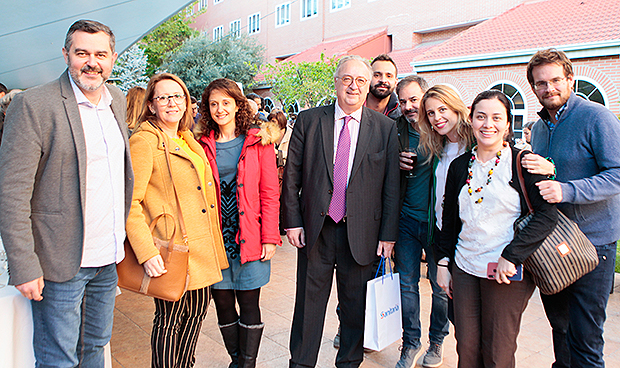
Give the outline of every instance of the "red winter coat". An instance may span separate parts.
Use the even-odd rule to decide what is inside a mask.
[[[239,230],[236,235],[236,241],[240,246],[240,263],[244,263],[261,259],[262,244],[269,243],[281,245],[281,240],[279,232],[279,188],[273,139],[268,130],[256,128],[249,129],[244,143],[237,167],[237,189],[236,193],[239,216]],[[216,161],[216,144],[213,131],[209,136],[200,137],[199,142],[202,146],[213,170],[221,222],[221,192],[219,174]]]

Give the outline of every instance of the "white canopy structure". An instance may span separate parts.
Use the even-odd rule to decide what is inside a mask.
[[[72,23],[80,19],[91,19],[105,24],[111,28],[116,38],[116,50],[119,54],[160,24],[192,2],[187,0],[23,0],[0,0],[0,81],[10,89],[17,88],[23,89],[42,84],[57,78],[66,68],[61,51],[66,33]]]

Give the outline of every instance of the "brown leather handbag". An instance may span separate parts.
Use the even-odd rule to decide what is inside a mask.
[[[186,291],[189,283],[189,272],[188,267],[189,253],[188,240],[177,191],[173,181],[168,146],[164,144],[166,157],[177,205],[179,223],[183,237],[183,244],[173,244],[177,230],[175,220],[171,214],[163,213],[155,217],[150,224],[150,231],[153,232],[159,220],[166,217],[172,218],[174,226],[173,232],[169,240],[163,240],[153,236],[153,241],[162,256],[167,272],[159,277],[149,277],[146,273],[143,266],[139,263],[128,239],[124,241],[125,259],[117,265],[118,279],[118,286],[125,289],[168,301],[178,301]]]

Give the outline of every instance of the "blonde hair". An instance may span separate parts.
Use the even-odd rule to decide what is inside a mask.
[[[428,90],[424,95],[421,101],[418,115],[419,119],[418,125],[420,132],[420,145],[423,152],[427,157],[427,163],[432,161],[435,157],[439,158],[443,153],[447,138],[441,135],[435,131],[427,116],[425,104],[431,97],[439,100],[458,115],[458,120],[455,128],[458,138],[459,148],[465,147],[470,148],[474,142],[474,138],[473,131],[469,122],[469,110],[455,91],[450,87],[443,85],[435,85]]]

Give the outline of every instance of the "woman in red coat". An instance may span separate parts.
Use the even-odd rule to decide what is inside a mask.
[[[222,270],[223,280],[212,286],[212,293],[216,306],[219,327],[232,362],[229,367],[254,367],[264,325],[261,321],[259,305],[260,288],[270,280],[270,260],[275,253],[276,244],[281,244],[278,225],[279,217],[279,198],[277,170],[273,142],[278,138],[255,125],[247,100],[234,81],[223,78],[209,83],[202,96],[201,112],[202,117],[196,128],[196,136],[203,147],[212,169],[220,206],[223,236],[230,268]],[[240,309],[237,313],[236,302]]]

